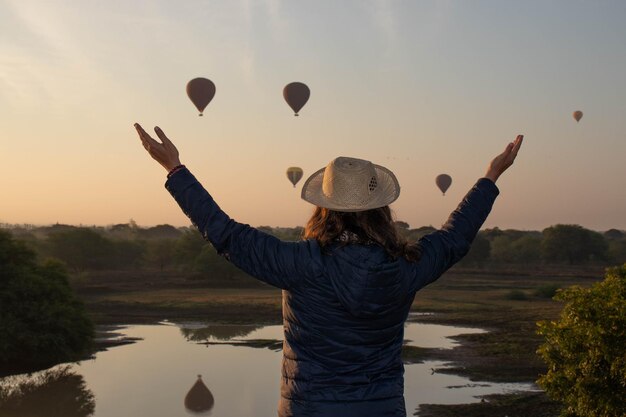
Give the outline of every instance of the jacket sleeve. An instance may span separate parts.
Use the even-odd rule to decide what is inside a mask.
[[[191,173],[188,169],[184,168],[175,173],[166,181],[165,186],[184,212],[201,233],[203,237],[213,245],[219,254],[250,275],[273,286],[283,289],[294,289],[306,276],[310,276],[317,263],[315,254],[320,250],[314,241],[285,242],[248,225],[237,222],[224,213],[210,195]]]
[[[466,255],[470,248],[472,242],[490,212],[494,202],[500,192],[494,182],[486,178],[480,178],[449,217],[447,221],[441,229],[423,237],[418,242],[422,250],[422,255],[420,260],[417,264],[415,279],[412,286],[412,290],[417,290],[438,279],[443,273]]]

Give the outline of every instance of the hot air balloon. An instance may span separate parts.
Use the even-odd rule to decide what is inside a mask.
[[[583,116],[583,112],[579,110],[573,112],[573,118],[578,122],[580,121]]]
[[[306,104],[310,96],[310,90],[306,84],[299,82],[293,82],[286,85],[283,90],[283,96],[287,103],[293,110],[295,116],[298,116],[298,113],[302,107]]]
[[[186,87],[187,95],[199,111],[199,116],[203,116],[203,111],[213,98],[216,90],[214,83],[210,80],[205,78],[195,78],[188,82]]]
[[[302,177],[303,175],[303,171],[301,168],[297,167],[289,167],[286,172],[287,177],[294,187],[294,189],[296,185]]]
[[[445,193],[448,189],[450,186],[452,182],[452,180],[450,176],[446,174],[441,174],[436,177],[436,184],[440,190],[441,190],[443,195],[445,195]]]
[[[210,411],[214,405],[214,398],[210,391],[202,381],[201,375],[198,375],[198,378],[192,387],[185,396],[184,403],[186,409],[195,413],[200,413]]]

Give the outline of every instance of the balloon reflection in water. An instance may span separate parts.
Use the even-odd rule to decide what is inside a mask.
[[[214,405],[214,397],[202,380],[201,374],[200,376],[199,374],[197,380],[186,395],[184,400],[185,408],[190,411],[196,413],[204,413],[210,411]]]

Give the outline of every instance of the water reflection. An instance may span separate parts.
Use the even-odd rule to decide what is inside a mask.
[[[172,417],[199,414],[203,416],[275,416],[280,389],[281,352],[270,349],[250,349],[250,347],[273,347],[279,350],[283,335],[283,326],[234,326],[185,323],[176,325],[169,322],[158,325],[131,326],[121,329],[125,336],[141,339],[137,343],[116,347],[97,354],[95,358],[42,373],[35,377],[24,375],[0,379],[0,417],[41,417],[45,416],[82,417],[124,417],[131,416]],[[445,363],[427,360],[421,363],[407,364],[405,375],[405,399],[408,410],[415,410],[420,403],[450,404],[476,402],[476,396],[533,388],[527,384],[497,384],[470,381],[463,377],[431,371],[449,366]],[[407,345],[431,348],[454,347],[446,337],[473,330],[442,326],[408,323],[406,329]],[[198,391],[198,400],[191,401],[192,393]],[[193,381],[196,374],[202,374],[202,379]],[[97,398],[97,410],[93,399]]]
[[[95,401],[94,394],[87,388],[83,377],[72,370],[70,366],[64,366],[30,376],[10,377],[0,380],[0,417],[87,417],[93,415],[95,408]]]
[[[230,325],[220,324],[216,324],[200,327],[188,323],[186,324],[177,324],[185,338],[190,341],[195,341],[207,345],[219,345],[242,346],[250,348],[266,348],[274,351],[278,351],[282,350],[282,341],[283,335],[281,326]]]
[[[186,395],[184,402],[186,409],[197,414],[209,414],[214,405],[214,398],[211,392],[202,380],[201,375],[198,375],[197,380]]]
[[[237,338],[241,338],[264,326],[248,325],[234,325],[218,324],[198,327],[198,325],[188,323],[186,324],[179,324],[180,331],[187,340],[192,341],[207,341],[212,340],[225,341]]]

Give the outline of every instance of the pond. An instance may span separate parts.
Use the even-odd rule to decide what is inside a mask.
[[[0,379],[0,386],[5,386],[5,393],[9,392],[8,387],[21,386],[23,394],[0,406],[0,415],[10,417],[24,416],[105,417],[120,417],[146,415],[153,417],[192,416],[275,416],[279,393],[281,352],[282,326],[209,325],[197,323],[179,323],[163,322],[157,325],[135,325],[122,327],[118,331],[123,337],[140,338],[136,343],[119,346],[96,354],[95,358],[74,364],[57,366],[47,371],[29,375],[21,375]],[[530,384],[503,384],[474,382],[462,377],[432,372],[447,365],[442,362],[428,361],[405,366],[405,397],[408,414],[412,415],[421,403],[451,404],[476,402],[481,395],[533,389]],[[405,330],[406,343],[414,346],[450,349],[456,344],[450,337],[458,334],[484,332],[479,329],[464,328],[407,322]]]

